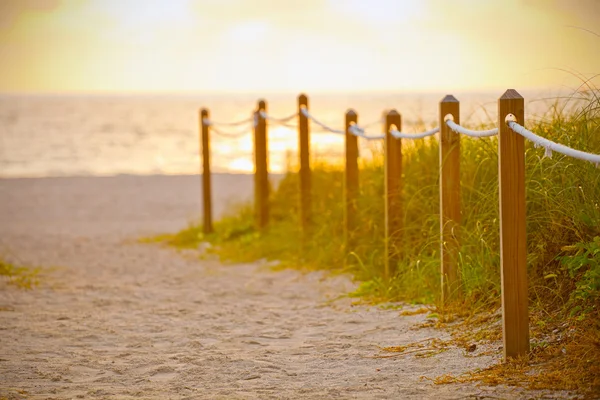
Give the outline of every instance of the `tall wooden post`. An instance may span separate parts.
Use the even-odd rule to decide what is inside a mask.
[[[395,110],[391,110],[385,116],[384,130],[385,134],[385,255],[385,278],[391,278],[395,272],[396,266],[399,258],[399,254],[402,238],[401,239],[402,219],[402,206],[401,202],[402,188],[402,153],[401,140],[391,136],[390,129],[393,125],[397,130],[401,131],[401,115]]]
[[[309,126],[308,119],[301,111],[304,107],[308,111],[308,97],[304,94],[298,95],[298,122],[299,144],[300,172],[299,170],[300,190],[300,221],[304,238],[308,237],[311,218],[311,175],[309,158],[310,152]]]
[[[351,251],[355,244],[354,239],[357,227],[357,202],[359,189],[358,166],[358,138],[349,132],[349,127],[353,124],[357,124],[357,113],[353,110],[348,110],[345,116],[345,184],[344,188],[345,196],[345,242],[346,252]]]
[[[502,291],[504,355],[505,359],[521,356],[529,353],[528,289],[527,278],[526,247],[525,168],[524,138],[510,129],[505,120],[508,114],[513,114],[519,124],[524,125],[524,98],[513,89],[509,89],[500,98],[498,104],[498,119],[499,133],[498,148],[499,170],[500,232],[501,275]]]
[[[461,217],[460,210],[460,140],[459,135],[451,130],[446,124],[444,119],[447,114],[451,114],[456,123],[460,124],[459,107],[459,101],[451,95],[447,95],[440,103],[440,113],[439,117],[440,131],[440,221],[441,243],[441,270],[442,304],[458,297],[460,289],[460,282],[458,270],[459,250],[459,229]]]
[[[261,111],[266,113],[266,102],[260,99],[255,116],[256,125],[254,133],[255,159],[255,177],[254,181],[255,187],[255,213],[257,229],[260,231],[265,231],[269,221],[269,194],[268,171],[267,133],[267,128],[266,119],[261,115]]]
[[[201,147],[202,151],[202,182],[203,204],[203,233],[208,234],[213,232],[212,211],[211,176],[210,165],[210,151],[209,128],[207,121],[209,118],[209,111],[204,107],[200,112]]]

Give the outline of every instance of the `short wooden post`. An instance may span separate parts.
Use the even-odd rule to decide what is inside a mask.
[[[442,304],[458,297],[460,289],[460,282],[458,270],[459,250],[459,230],[461,217],[460,206],[460,137],[445,124],[445,115],[452,114],[455,123],[460,124],[459,107],[459,102],[453,95],[447,95],[440,103],[440,113],[439,117],[440,135],[440,222],[441,244],[441,270]]]
[[[402,153],[401,140],[392,136],[390,132],[391,127],[401,131],[401,115],[395,110],[391,110],[385,116],[384,130],[385,134],[385,255],[385,278],[391,278],[395,272],[396,267],[399,257],[399,253],[401,244],[402,214],[402,206],[401,202],[402,188]]]
[[[346,112],[345,119],[345,184],[344,188],[345,196],[345,242],[346,252],[349,252],[355,246],[354,238],[357,227],[357,202],[359,189],[358,166],[358,138],[349,132],[349,127],[353,124],[357,124],[357,115],[355,111],[350,109]]]
[[[255,185],[255,213],[257,229],[260,231],[265,231],[269,221],[269,193],[268,170],[267,133],[267,127],[266,120],[260,112],[266,112],[267,107],[265,100],[260,100],[255,115],[256,126],[254,132],[255,177],[254,181]]]
[[[213,232],[212,211],[211,177],[210,166],[210,151],[209,128],[208,120],[209,118],[209,111],[204,107],[200,112],[201,147],[202,151],[202,182],[203,204],[203,234],[209,234]]]
[[[509,89],[500,98],[498,104],[498,116],[499,138],[498,143],[499,177],[501,277],[502,289],[504,356],[505,359],[526,355],[529,351],[528,291],[527,276],[526,249],[525,168],[524,138],[510,129],[505,120],[508,114],[513,114],[519,124],[524,125],[524,98],[513,89]]]
[[[310,153],[309,125],[308,119],[302,112],[303,107],[308,111],[308,97],[304,94],[298,95],[298,123],[299,145],[299,150],[300,168],[299,172],[300,188],[300,222],[305,239],[309,233],[311,217],[311,174],[309,157]]]

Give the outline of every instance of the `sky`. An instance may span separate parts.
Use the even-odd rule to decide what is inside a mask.
[[[579,76],[588,77],[600,72],[600,0],[180,0],[0,0],[0,92],[87,93],[294,93],[430,91],[438,92],[500,90],[508,88],[530,88],[577,87]]]

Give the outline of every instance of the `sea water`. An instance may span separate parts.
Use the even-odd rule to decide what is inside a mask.
[[[257,100],[263,97],[267,102],[267,113],[277,119],[297,112],[297,95],[227,95],[0,95],[0,177],[97,176],[124,174],[195,174],[200,172],[199,109],[205,106],[210,112],[210,120],[216,122],[232,122],[249,119],[256,108]],[[359,125],[369,124],[368,134],[382,134],[382,112],[391,109],[397,109],[402,115],[402,132],[416,132],[437,126],[439,102],[446,93],[407,93],[379,94],[360,93],[354,94],[320,95],[309,96],[310,114],[335,129],[344,129],[344,113],[351,108],[358,113]],[[252,122],[237,127],[223,126],[219,130],[238,136],[234,138],[211,133],[211,164],[213,172],[253,173],[253,153]],[[297,120],[293,119],[285,126],[268,123],[269,171],[283,172],[297,164]],[[472,126],[495,125],[499,92],[455,94],[461,102],[461,122]],[[336,162],[343,156],[344,135],[326,133],[316,125],[311,124],[311,158]],[[374,152],[381,152],[381,143],[361,141],[361,157],[371,157]],[[525,112],[542,114],[546,106],[541,102],[529,103]],[[545,97],[535,92],[528,100]]]

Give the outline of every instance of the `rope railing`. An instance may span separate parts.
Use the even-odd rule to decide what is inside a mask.
[[[542,147],[545,149],[545,157],[552,158],[553,151],[578,159],[591,162],[600,168],[600,155],[577,150],[569,147],[549,140],[535,134],[516,122],[516,117],[512,114],[508,114],[505,121],[512,130],[534,143],[535,148]],[[446,117],[445,122],[450,129],[457,133],[476,138],[487,137],[498,135],[499,129],[495,128],[487,130],[476,131],[465,128],[455,123],[450,115]]]
[[[365,131],[365,128],[361,127],[356,124],[351,124],[348,129],[350,133],[354,135],[355,136],[360,137],[364,139],[369,141],[372,140],[380,140],[385,138],[385,134],[372,135],[368,135]]]
[[[351,134],[369,141],[374,140],[381,140],[385,138],[385,134],[370,134],[366,132],[366,128],[382,123],[384,119],[378,119],[380,120],[373,121],[360,127],[358,124],[351,124],[348,129]],[[389,130],[392,136],[398,139],[419,139],[434,135],[439,132],[439,128],[434,128],[424,132],[412,134],[400,132],[393,128]],[[304,107],[300,109],[301,113],[317,125],[319,126],[326,132],[338,134],[345,134],[344,130],[335,129],[322,122],[309,113],[307,109]],[[285,123],[298,115],[295,113],[287,117],[279,118],[272,117],[263,111],[259,112],[263,119],[275,122],[283,126],[290,128],[295,128],[298,126],[290,125]]]
[[[391,128],[393,129],[390,129],[390,134],[394,137],[398,139],[421,139],[426,137],[431,136],[439,132],[441,130],[438,128],[434,128],[430,130],[424,132],[412,134],[404,133],[399,131],[395,128]]]
[[[439,128],[434,128],[430,130],[423,132],[419,133],[411,134],[400,132],[396,129],[393,126],[390,130],[390,134],[394,137],[398,139],[419,139],[434,135],[439,132]],[[370,134],[366,132],[366,125],[362,127],[356,124],[351,124],[348,129],[351,134],[358,137],[362,138],[366,140],[381,140],[385,138],[385,134]]]
[[[298,116],[298,113],[295,113],[289,116],[281,118],[272,117],[265,112],[261,110],[260,112],[259,110],[260,117],[264,119],[273,123],[274,125],[287,128],[290,129],[297,129],[297,124],[292,124],[287,122],[292,120]]]
[[[533,142],[536,147],[541,147],[545,148],[545,156],[551,158],[553,151],[578,159],[594,163],[598,167],[600,167],[600,155],[577,150],[561,144],[556,143],[547,139],[537,135],[516,122],[516,117],[512,114],[508,114],[505,121],[510,128],[516,133]]]
[[[250,117],[248,118],[243,120],[232,122],[220,122],[209,120],[205,118],[203,121],[206,120],[206,123],[210,126],[214,127],[215,126],[228,126],[232,127],[237,126],[253,123],[255,124],[256,122],[254,117]]]
[[[535,147],[545,147],[545,156],[551,158],[553,151],[575,158],[591,162],[600,166],[600,155],[577,150],[549,140],[535,134],[516,122],[513,114],[507,116],[506,122],[511,129],[534,143]],[[249,133],[247,129],[233,133],[224,131],[216,126],[238,126],[252,122],[254,127],[257,125],[257,119],[252,117],[244,120],[229,123],[223,122],[217,122],[204,118],[202,122],[218,135],[231,138],[239,138]],[[447,126],[456,133],[475,138],[489,137],[498,135],[499,129],[495,128],[484,130],[472,130],[455,123],[451,115],[447,115],[444,121]],[[381,119],[362,126],[352,123],[347,130],[353,135],[368,140],[380,140],[385,138],[385,134],[369,134],[365,131],[369,126],[373,126],[383,121]],[[398,139],[420,139],[437,134],[441,130],[437,127],[427,131],[412,134],[399,131],[392,126],[389,134]],[[297,117],[298,113],[294,113],[288,116],[280,118],[270,116],[265,111],[259,111],[260,116],[264,119],[294,130],[298,126],[286,123]],[[345,130],[334,129],[320,121],[310,114],[306,108],[302,107],[300,111],[305,116],[327,132],[338,134],[345,134]]]
[[[457,133],[476,138],[489,137],[497,135],[499,131],[498,128],[493,128],[493,129],[477,131],[478,130],[471,130],[463,127],[455,123],[450,117],[445,120],[446,125],[453,131]]]
[[[259,113],[262,118],[281,125],[284,125],[289,121],[297,117],[299,115],[296,113],[294,113],[286,117],[280,118],[272,117],[265,112],[263,111],[259,111]]]
[[[236,132],[228,132],[216,127],[214,123],[207,118],[203,118],[202,121],[205,126],[209,126],[213,132],[220,136],[228,138],[237,139],[243,137],[251,132],[251,127],[247,127],[243,129]],[[254,119],[252,118],[246,122],[250,122]],[[237,126],[235,125],[224,125],[227,126]]]
[[[209,131],[233,138],[244,136],[253,128],[255,175],[255,212],[257,229],[262,232],[267,228],[269,215],[268,156],[267,138],[268,120],[275,125],[297,129],[299,140],[299,180],[300,190],[299,219],[304,236],[312,233],[311,202],[310,128],[312,122],[320,131],[343,135],[345,151],[343,196],[344,200],[344,248],[349,253],[357,243],[353,233],[360,230],[357,205],[359,193],[359,138],[367,140],[381,140],[389,136],[398,140],[384,140],[385,218],[384,273],[387,278],[393,278],[403,242],[402,200],[403,150],[402,139],[417,140],[439,134],[439,146],[440,240],[442,244],[440,252],[441,297],[443,302],[460,297],[461,288],[460,265],[460,223],[461,219],[460,148],[459,135],[477,138],[498,136],[498,182],[500,226],[500,260],[502,275],[502,290],[504,346],[504,358],[523,356],[529,352],[529,331],[527,307],[528,290],[527,281],[526,226],[526,168],[523,138],[532,141],[536,147],[544,147],[546,156],[551,157],[553,151],[600,165],[600,155],[577,150],[536,135],[516,121],[524,121],[524,98],[511,88],[498,99],[498,123],[496,128],[484,130],[472,130],[460,125],[459,101],[449,94],[439,104],[439,126],[423,132],[413,133],[402,132],[402,116],[395,110],[388,111],[384,118],[361,126],[356,112],[348,110],[345,116],[344,129],[335,129],[316,118],[308,110],[308,98],[304,95],[298,96],[298,112],[282,118],[272,117],[266,111],[266,101],[260,101],[252,119],[229,123],[215,123],[208,119],[208,109],[201,110],[204,218],[204,233],[212,232],[210,194]],[[220,126],[239,126],[248,124],[245,131],[233,133],[221,131]],[[368,128],[377,129],[377,123],[385,126],[383,134],[370,134]],[[298,116],[297,126],[290,123]]]
[[[345,135],[345,131],[332,128],[325,124],[321,122],[312,116],[305,107],[301,107],[300,110],[303,115],[322,128],[326,131],[332,133],[338,134]]]

